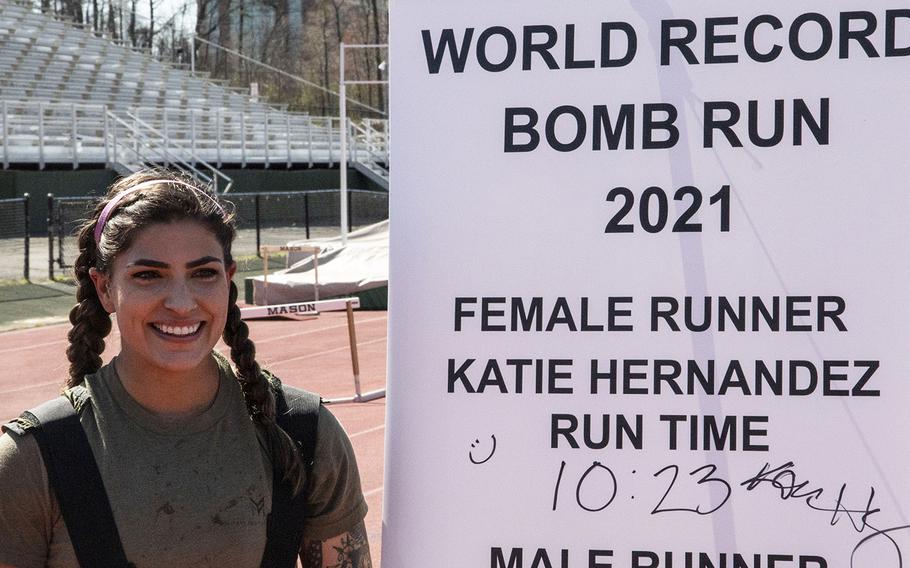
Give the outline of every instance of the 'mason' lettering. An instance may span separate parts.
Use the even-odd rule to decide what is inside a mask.
[[[267,308],[267,316],[288,315],[297,315],[307,313],[313,313],[317,311],[314,305],[310,303],[302,303],[300,304],[284,305]]]

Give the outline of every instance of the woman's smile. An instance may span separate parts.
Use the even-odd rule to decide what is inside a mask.
[[[172,325],[157,323],[150,324],[154,330],[167,337],[181,339],[194,338],[198,336],[200,330],[205,322],[196,322],[188,324],[176,324]]]

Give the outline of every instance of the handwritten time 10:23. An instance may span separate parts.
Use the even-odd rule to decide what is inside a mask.
[[[652,477],[664,480],[667,484],[662,494],[650,508],[650,515],[681,514],[710,515],[726,506],[737,486],[748,492],[766,491],[777,496],[783,501],[801,501],[808,509],[825,514],[831,527],[846,519],[856,533],[865,535],[852,550],[849,567],[853,568],[859,552],[874,541],[885,544],[894,550],[894,567],[904,567],[901,549],[896,539],[901,534],[910,535],[910,524],[885,527],[874,517],[882,512],[875,504],[876,490],[872,487],[862,493],[862,503],[858,500],[848,505],[848,490],[846,482],[842,484],[834,497],[828,497],[829,493],[798,474],[792,460],[779,465],[763,464],[756,474],[739,482],[731,482],[720,475],[716,464],[707,464],[688,471],[677,465],[668,465],[653,473]],[[553,490],[552,511],[573,506],[590,513],[597,513],[609,509],[618,496],[620,481],[613,469],[599,461],[594,461],[585,469],[569,469],[565,460],[560,463]],[[692,491],[699,486],[709,489],[708,493]],[[632,475],[639,473],[633,469]]]

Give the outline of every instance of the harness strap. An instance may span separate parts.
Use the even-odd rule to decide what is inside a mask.
[[[279,471],[273,472],[273,485],[272,508],[267,523],[267,543],[260,568],[289,567],[295,566],[303,536],[306,513],[306,499],[312,475],[319,410],[322,402],[318,395],[292,387],[280,386],[276,390],[276,419],[279,426],[287,432],[299,447],[304,468],[305,481],[303,488],[295,497],[290,483],[285,481]]]
[[[298,388],[282,385],[276,396],[276,419],[278,423],[297,443],[300,448],[301,456],[308,479],[313,464],[315,449],[315,442],[318,429],[318,416],[322,401],[319,395]]]
[[[34,434],[42,455],[50,483],[57,500],[79,564],[84,567],[132,567],[126,557],[114,519],[110,503],[90,445],[71,401],[63,395],[24,413],[18,421],[30,424],[28,430]]]
[[[76,408],[84,404],[84,393],[80,391],[71,399],[63,395],[22,414],[16,421],[4,426],[18,435],[34,434],[44,461],[49,480],[68,530],[79,565],[86,568],[134,568],[125,555],[107,494],[89,442],[81,425]],[[303,534],[307,495],[313,466],[319,410],[322,402],[319,396],[293,387],[281,386],[276,379],[276,399],[277,423],[298,443],[304,467],[305,485],[295,497],[291,485],[277,472],[273,473],[272,511],[267,520],[267,540],[261,568],[289,568],[295,566]]]

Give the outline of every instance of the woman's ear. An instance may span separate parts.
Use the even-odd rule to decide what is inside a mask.
[[[109,313],[115,313],[115,305],[113,301],[110,286],[110,280],[109,275],[93,267],[89,269],[89,275],[95,287],[96,293],[104,309]]]
[[[237,266],[236,262],[231,262],[231,264],[227,267],[226,271],[227,279],[230,283],[230,281],[233,277],[236,271]]]

